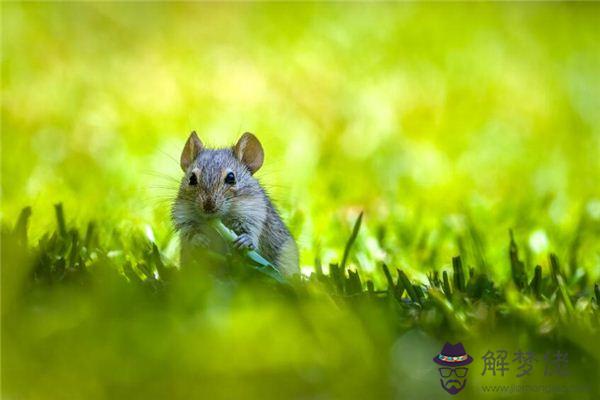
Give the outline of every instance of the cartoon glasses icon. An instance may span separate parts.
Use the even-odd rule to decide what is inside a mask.
[[[465,377],[468,371],[468,368],[461,367],[457,368],[456,367],[454,368],[439,368],[440,375],[445,378],[449,377],[452,375],[453,371],[457,377]]]

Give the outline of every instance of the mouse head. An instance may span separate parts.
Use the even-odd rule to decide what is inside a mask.
[[[179,196],[194,204],[196,212],[204,216],[221,216],[227,214],[236,198],[255,194],[258,184],[252,176],[263,164],[264,156],[263,148],[257,138],[251,133],[244,133],[233,147],[225,149],[206,149],[196,133],[192,131],[185,145],[180,158],[180,165],[185,174],[181,184]]]

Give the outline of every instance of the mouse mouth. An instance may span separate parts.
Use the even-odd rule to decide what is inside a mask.
[[[216,209],[207,210],[202,208],[199,208],[199,211],[202,216],[209,218],[217,217],[221,215],[220,211]]]
[[[222,217],[224,213],[223,213],[221,209],[216,207],[210,208],[205,208],[201,206],[199,207],[198,208],[199,214],[203,217],[208,219],[213,218],[218,218]]]
[[[217,210],[217,208],[214,200],[209,198],[203,201],[202,206],[203,211],[208,214],[212,214],[216,212]]]

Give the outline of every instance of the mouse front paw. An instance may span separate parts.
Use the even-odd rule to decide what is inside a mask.
[[[247,249],[250,250],[254,250],[255,246],[252,239],[249,234],[244,233],[240,235],[235,239],[233,243],[235,248],[239,250],[243,250]]]

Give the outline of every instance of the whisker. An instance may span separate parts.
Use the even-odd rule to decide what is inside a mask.
[[[178,183],[180,182],[180,179],[174,177],[166,174],[154,171],[142,171],[141,174],[158,178],[172,181]]]
[[[178,165],[180,164],[180,160],[179,160],[175,158],[174,157],[163,150],[159,150],[159,153],[163,154],[165,156],[170,159]]]
[[[155,189],[162,189],[177,192],[179,189],[176,187],[167,186],[159,185],[149,185],[148,188]]]

